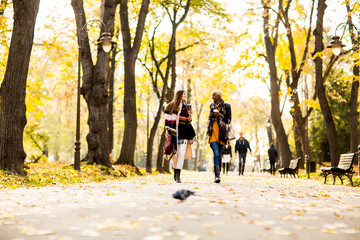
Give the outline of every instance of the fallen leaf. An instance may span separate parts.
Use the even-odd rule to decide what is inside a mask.
[[[55,234],[56,232],[52,230],[39,230],[35,228],[31,227],[24,227],[26,228],[21,228],[23,229],[19,232],[22,234],[28,236],[41,236]]]
[[[287,231],[280,230],[276,230],[275,232],[274,230],[274,234],[284,236],[290,236],[291,234],[291,232]]]
[[[337,233],[336,229],[323,229],[322,231],[323,233],[336,234]]]
[[[238,211],[236,212],[242,216],[246,216],[248,214],[242,211]]]
[[[210,236],[217,236],[220,234],[216,231],[208,231],[206,234]]]
[[[299,210],[295,210],[297,211],[291,211],[290,214],[298,215],[302,215],[303,213]]]
[[[183,240],[200,240],[200,236],[198,235],[191,234],[187,234],[187,235],[183,237]]]
[[[101,223],[94,225],[97,229],[103,230],[116,229],[135,229],[139,228],[141,223],[138,219],[138,221],[120,221],[117,219],[107,219],[107,220]]]

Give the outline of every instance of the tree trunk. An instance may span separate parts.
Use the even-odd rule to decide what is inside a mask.
[[[162,172],[170,173],[170,161],[164,160],[164,153],[163,149],[165,144],[165,128],[163,132],[161,135],[158,151],[157,159],[157,163],[162,164],[162,168],[161,166]]]
[[[91,164],[93,163],[100,164],[107,167],[111,167],[109,152],[108,129],[108,106],[109,98],[108,94],[110,67],[109,69],[110,54],[104,52],[101,47],[98,47],[98,52],[96,65],[94,67],[92,60],[90,46],[87,31],[87,25],[83,5],[83,0],[72,0],[71,3],[75,13],[77,29],[81,54],[81,61],[83,68],[83,84],[81,90],[81,94],[83,95],[88,107],[89,113],[88,120],[89,132],[86,138],[88,145],[88,152],[85,159]],[[108,31],[112,34],[114,30],[114,20],[117,3],[117,0],[105,0],[103,21]],[[105,31],[104,27],[101,25],[101,32]]]
[[[297,92],[293,94],[294,100],[294,104],[293,108],[294,110],[292,113],[294,124],[294,134],[296,138],[295,141],[296,146],[298,155],[297,156],[297,157],[301,157],[300,166],[302,168],[303,168],[305,161],[305,155],[308,154],[307,151],[309,143],[306,140],[306,133],[305,124],[306,116],[304,117],[302,116],[302,112],[300,106],[299,98]],[[298,147],[302,147],[299,150]]]
[[[316,57],[314,61],[315,61],[316,85],[316,90],[326,127],[330,149],[331,166],[336,166],[338,162],[340,156],[339,149],[339,145],[335,125],[330,107],[327,100],[326,95],[325,88],[323,82],[323,70],[322,61],[321,57]],[[318,8],[317,21],[316,28],[314,32],[315,40],[315,48],[314,55],[323,51],[323,18],[326,7],[325,0],[319,0],[318,4]]]
[[[292,154],[289,146],[287,137],[282,121],[281,117],[281,113],[279,105],[279,89],[277,73],[276,64],[276,60],[275,55],[278,37],[278,33],[276,32],[274,38],[270,34],[270,27],[269,18],[270,20],[269,11],[269,7],[268,5],[270,1],[266,2],[263,2],[264,8],[264,12],[263,16],[264,22],[263,26],[264,32],[264,36],[266,51],[267,62],[268,62],[270,73],[270,83],[271,105],[271,119],[276,133],[277,141],[279,147],[280,157],[281,161],[280,162],[283,167],[288,167],[289,163],[292,158]],[[275,28],[277,31],[280,19],[278,15]],[[279,6],[283,5],[281,0],[279,2]]]
[[[150,135],[148,140],[147,151],[146,168],[146,172],[151,173],[152,163],[153,145],[155,137],[159,123],[160,122],[163,110],[165,95],[166,90],[166,86],[164,85],[162,94],[162,98],[161,98],[159,107],[156,115],[154,121],[153,125],[150,131]],[[158,167],[162,167],[160,166],[162,165],[157,163],[157,168],[158,171],[162,171],[163,170],[158,168]],[[162,136],[160,137],[164,137],[166,136]]]
[[[354,74],[351,90],[351,95],[349,103],[350,117],[349,121],[350,129],[350,152],[353,153],[358,151],[357,149],[359,142],[358,116],[358,110],[357,112],[358,102],[358,97],[359,81],[358,76],[359,78],[359,66],[355,60],[353,68],[353,76]],[[354,52],[358,51],[358,43],[359,39],[355,35],[354,30],[354,26],[352,20],[352,11],[350,5],[350,1],[346,1],[346,6],[348,14],[347,15],[347,23],[349,28],[353,50]]]
[[[166,142],[161,139],[165,139],[165,131],[164,129],[160,137],[161,140],[160,140],[158,152],[156,164],[156,171],[161,172],[159,173],[163,173],[164,172],[163,167],[163,163],[164,155],[159,153],[162,152],[163,154],[163,146],[160,146],[163,141],[163,144]]]
[[[24,168],[24,162],[26,155],[23,145],[23,134],[25,126],[27,122],[26,115],[26,107],[25,103],[27,78],[34,36],[34,31],[35,23],[39,7],[39,0],[13,0],[14,16],[14,23],[7,64],[4,78],[1,86],[1,90],[0,94],[1,98],[0,123],[0,169],[9,171],[21,175],[27,174]]]
[[[296,125],[298,125],[294,117],[293,120],[294,139],[296,150],[297,155],[296,156],[297,158],[301,157],[300,168],[304,169],[304,156],[303,145],[303,141],[301,137],[301,133],[299,131],[299,127]]]
[[[145,22],[149,7],[149,0],[143,0],[142,2],[137,25],[135,37],[133,41],[132,40],[129,24],[128,1],[126,0],[120,0],[120,14],[121,28],[124,51],[124,113],[125,125],[124,136],[120,155],[115,164],[127,164],[133,166],[135,166],[134,158],[136,142],[137,127],[136,96],[135,65],[139,50],[141,45]]]
[[[196,101],[195,102],[196,111],[197,115],[196,130],[197,136],[195,140],[196,142],[196,156],[194,164],[194,170],[197,171],[198,167],[198,165],[202,162],[201,159],[202,159],[201,144],[200,145],[202,138],[203,140],[203,135],[205,135],[206,129],[203,130],[203,134],[201,131],[201,129],[200,116],[201,116],[204,105],[203,103],[198,103],[200,102]]]
[[[114,141],[114,124],[113,120],[114,100],[114,73],[115,75],[116,62],[115,58],[117,53],[116,49],[113,49],[112,53],[111,64],[110,72],[109,85],[109,97],[108,116],[108,134],[109,150],[109,154],[112,154],[114,146],[113,147]]]

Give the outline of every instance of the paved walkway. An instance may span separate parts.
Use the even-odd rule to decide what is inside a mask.
[[[270,239],[360,239],[360,189],[338,185],[322,184],[322,182],[304,179],[283,179],[265,174],[251,174],[240,177],[232,173],[222,178],[222,183],[214,184],[212,173],[198,173],[188,172],[182,174],[183,184],[174,183],[171,175],[161,175],[141,177],[108,183],[89,184],[61,187],[23,188],[12,190],[0,190],[0,240],[22,240],[35,239],[56,240],[87,239],[142,239],[146,240],[169,239],[179,240],[204,239]],[[195,191],[197,196],[190,196],[186,201],[182,202],[172,198],[172,193],[183,188]]]

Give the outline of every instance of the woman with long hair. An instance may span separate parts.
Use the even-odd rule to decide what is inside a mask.
[[[230,104],[224,102],[222,98],[223,92],[219,90],[215,90],[212,95],[213,102],[210,106],[210,111],[208,121],[208,129],[207,133],[209,140],[210,146],[213,152],[214,160],[214,165],[215,183],[220,183],[220,179],[221,163],[223,146],[227,143],[226,134],[226,124],[230,124],[231,120],[231,108]]]
[[[175,153],[172,158],[173,165],[174,171],[174,179],[177,183],[181,183],[180,175],[184,162],[186,151],[191,151],[193,142],[192,140],[195,136],[195,132],[191,124],[191,111],[188,110],[186,100],[186,93],[183,89],[176,92],[173,100],[165,107],[165,128],[167,132],[171,137],[171,141],[175,147]]]

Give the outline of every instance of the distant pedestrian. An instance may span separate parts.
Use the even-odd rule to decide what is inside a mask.
[[[238,153],[239,159],[239,175],[244,175],[245,164],[246,162],[247,149],[249,149],[251,153],[252,152],[248,140],[243,137],[243,132],[240,132],[240,138],[236,141],[235,148],[235,153]]]
[[[171,142],[175,144],[176,154],[172,157],[174,172],[174,179],[177,183],[181,183],[180,175],[184,162],[185,155],[187,150],[192,151],[192,147],[193,142],[192,140],[195,136],[195,132],[191,124],[191,111],[189,112],[186,102],[186,93],[183,89],[176,92],[176,93],[172,102],[169,103],[165,108],[165,127],[167,132],[171,137]]]
[[[232,159],[232,151],[231,146],[228,141],[226,145],[224,145],[222,153],[223,172],[223,174],[228,174],[229,169],[230,167],[230,163]]]
[[[275,164],[278,154],[277,150],[274,145],[273,143],[272,143],[268,151],[268,153],[270,164],[270,173],[273,175],[275,175]]]
[[[223,147],[227,141],[226,136],[226,124],[230,124],[231,118],[231,108],[230,104],[224,102],[222,98],[223,92],[219,90],[217,90],[212,93],[212,98],[214,102],[210,104],[210,111],[208,119],[208,129],[207,133],[209,140],[210,146],[213,152],[214,158],[214,165],[215,183],[220,183],[221,160],[222,156],[222,151]]]

